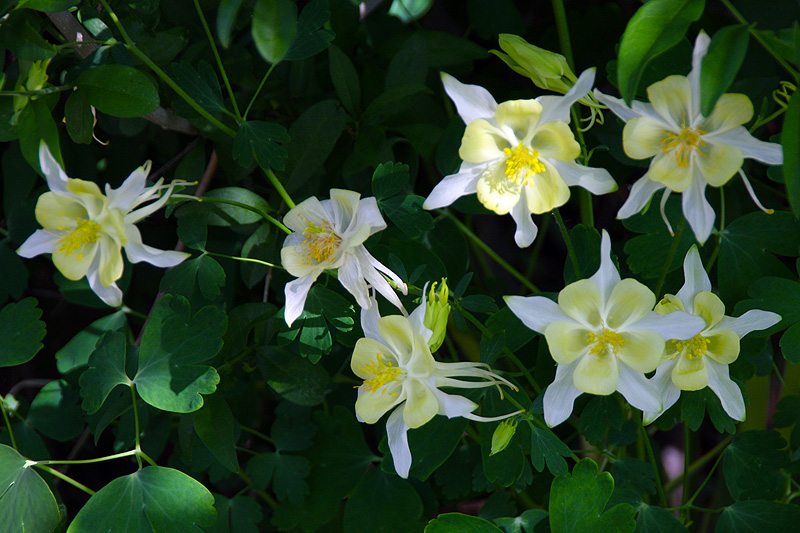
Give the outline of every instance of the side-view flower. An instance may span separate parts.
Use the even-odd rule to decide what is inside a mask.
[[[753,105],[745,94],[722,94],[708,118],[700,113],[700,78],[702,61],[707,51],[711,39],[702,31],[695,41],[692,62],[692,69],[688,77],[673,75],[651,85],[647,90],[650,103],[634,102],[629,106],[623,101],[595,90],[596,97],[626,123],[623,132],[623,147],[627,155],[634,159],[653,159],[647,173],[634,183],[630,195],[619,211],[617,217],[624,219],[642,211],[656,191],[665,189],[661,202],[662,216],[669,225],[663,210],[670,192],[681,192],[683,212],[701,245],[709,238],[714,225],[715,213],[705,196],[706,186],[720,187],[726,183],[738,172],[753,200],[762,210],[766,210],[757,199],[741,167],[745,158],[751,158],[772,165],[783,164],[782,146],[755,139],[743,125],[753,117]]]
[[[554,382],[547,387],[543,400],[545,422],[551,427],[560,424],[570,416],[575,400],[582,392],[606,396],[618,390],[631,405],[643,411],[661,410],[661,401],[655,389],[644,374],[656,369],[665,350],[665,339],[690,339],[700,332],[704,324],[701,318],[682,312],[664,316],[654,312],[655,296],[646,286],[633,279],[622,279],[612,261],[610,237],[603,230],[600,268],[591,278],[577,281],[564,288],[558,295],[558,303],[541,296],[506,296],[506,301],[510,309],[527,327],[544,335],[553,358],[558,365]]]
[[[574,160],[580,155],[580,147],[569,127],[570,107],[589,92],[594,80],[594,68],[583,72],[574,85],[564,96],[542,96],[535,99],[510,101],[498,104],[487,90],[480,86],[463,84],[448,74],[441,74],[445,90],[454,103],[466,126],[459,153],[463,163],[457,173],[446,177],[435,187],[423,204],[424,209],[434,209],[448,206],[462,196],[474,193],[485,207],[501,215],[510,213],[517,226],[515,240],[518,246],[525,247],[532,243],[538,231],[531,215],[545,213],[566,203],[570,195],[569,186],[579,185],[595,194],[603,194],[616,190],[617,185],[605,169],[585,167]]]
[[[281,252],[282,264],[290,274],[298,278],[285,285],[285,320],[289,326],[302,313],[309,290],[320,274],[326,270],[337,270],[340,283],[351,293],[362,308],[369,308],[372,304],[368,288],[373,287],[395,306],[405,312],[402,303],[384,276],[388,277],[403,293],[407,294],[407,286],[400,278],[371,255],[363,244],[369,236],[387,227],[381,215],[374,197],[360,199],[360,193],[338,189],[330,189],[330,200],[319,201],[316,197],[308,198],[289,211],[284,218],[283,223],[294,232],[285,239]]]
[[[738,358],[741,338],[753,331],[766,329],[778,323],[781,319],[780,315],[769,311],[751,310],[736,318],[724,315],[725,307],[720,298],[711,292],[711,283],[703,266],[696,246],[692,246],[685,257],[684,264],[685,283],[676,295],[666,295],[654,310],[663,315],[669,315],[675,312],[688,312],[702,318],[705,323],[705,328],[689,340],[669,340],[661,363],[651,381],[657,387],[662,403],[662,410],[644,413],[644,423],[652,422],[677,401],[681,390],[700,390],[708,386],[718,396],[726,413],[737,421],[744,421],[746,413],[744,401],[740,387],[729,378],[729,365]]]
[[[407,435],[408,429],[420,427],[440,413],[450,418],[463,417],[478,421],[500,420],[522,412],[517,411],[504,416],[487,418],[471,414],[479,406],[463,396],[444,393],[440,387],[479,388],[504,384],[516,390],[515,386],[492,371],[487,364],[467,362],[443,363],[435,360],[430,349],[432,331],[425,326],[426,302],[423,295],[423,302],[408,316],[394,315],[381,318],[376,305],[361,311],[362,327],[366,336],[356,343],[351,361],[351,369],[364,382],[358,388],[358,397],[355,407],[359,420],[369,424],[376,423],[386,412],[393,411],[387,421],[387,437],[396,472],[403,478],[408,477],[412,461]],[[472,378],[476,382],[457,378]]]
[[[108,305],[116,307],[122,304],[122,292],[115,283],[122,275],[124,266],[121,251],[123,247],[131,264],[144,261],[160,267],[172,267],[189,257],[188,253],[159,250],[143,244],[141,235],[135,224],[162,207],[168,200],[176,183],[164,186],[161,179],[152,187],[146,187],[146,179],[150,169],[149,161],[132,172],[119,188],[111,189],[107,184],[103,195],[96,183],[68,177],[45,144],[40,142],[39,161],[50,191],[40,196],[35,209],[36,219],[43,227],[32,234],[16,252],[27,259],[45,253],[50,253],[55,266],[67,279],[76,280],[86,277],[92,290]],[[157,200],[147,206],[138,207],[149,200]]]

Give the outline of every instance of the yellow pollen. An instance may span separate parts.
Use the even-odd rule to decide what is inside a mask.
[[[365,390],[372,393],[376,392],[385,385],[393,381],[399,381],[403,371],[399,367],[394,367],[390,361],[384,361],[380,352],[378,352],[376,362],[372,362],[359,369],[361,373],[374,375],[374,378],[364,381]],[[381,394],[386,394],[386,389],[381,390]],[[395,395],[398,393],[389,393]]]
[[[538,160],[539,154],[536,150],[532,150],[524,146],[521,142],[515,149],[505,148],[504,153],[508,156],[505,162],[505,173],[509,180],[522,185],[534,185],[528,179],[535,174],[545,171],[545,166]]]
[[[701,136],[707,132],[699,128],[686,127],[685,116],[684,116],[681,127],[678,133],[666,130],[659,130],[667,136],[661,141],[663,153],[673,152],[674,155],[680,168],[689,168],[691,155],[694,151],[700,155],[706,156],[700,148],[707,146]]]
[[[591,355],[601,355],[610,351],[617,355],[619,348],[623,346],[628,341],[615,331],[604,329],[599,335],[592,332],[587,332],[587,341],[593,345],[590,350]]]
[[[700,335],[696,335],[696,336],[685,341],[676,341],[676,349],[680,352],[684,352],[688,359],[692,359],[706,355],[707,355],[707,347],[710,342],[709,339]]]
[[[324,222],[319,225],[309,224],[303,233],[305,237],[303,242],[309,249],[309,256],[319,263],[335,259],[335,255],[338,247],[341,243],[341,239],[333,230],[328,222]]]
[[[59,246],[57,251],[66,255],[69,255],[78,250],[83,246],[97,241],[98,237],[98,233],[102,230],[102,226],[94,221],[78,217],[76,227],[58,241]],[[83,254],[78,254],[78,260],[83,259]],[[69,231],[69,228],[59,228],[57,229]]]

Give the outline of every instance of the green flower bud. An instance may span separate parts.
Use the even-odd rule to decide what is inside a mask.
[[[490,456],[500,452],[506,448],[512,439],[516,431],[517,419],[511,418],[502,421],[496,428],[493,434],[492,438]]]
[[[520,74],[530,78],[537,87],[563,94],[568,92],[577,79],[575,75],[571,70],[564,56],[538,47],[530,44],[519,36],[508,34],[500,34],[499,39],[499,45],[505,53],[494,50],[491,51],[506,63],[511,69]]]
[[[447,324],[451,308],[448,302],[449,293],[449,289],[446,283],[446,279],[442,278],[441,284],[434,282],[428,292],[424,322],[425,327],[429,328],[433,333],[429,343],[431,352],[434,352],[440,347],[444,340],[446,333]],[[435,290],[439,284],[439,291]]]

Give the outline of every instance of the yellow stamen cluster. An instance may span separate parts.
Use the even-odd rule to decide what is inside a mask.
[[[609,352],[609,350],[615,354],[618,353],[618,349],[623,346],[627,341],[618,333],[612,330],[604,329],[599,335],[592,332],[587,333],[587,342],[593,345],[590,350],[591,355],[601,355]]]
[[[679,352],[683,352],[688,359],[692,359],[706,355],[707,355],[707,347],[710,341],[709,339],[700,335],[696,335],[696,336],[685,341],[676,342],[676,348]]]
[[[334,259],[338,247],[341,243],[341,239],[333,230],[327,221],[319,225],[309,224],[303,233],[305,237],[303,242],[309,249],[309,254],[316,262],[321,263]]]
[[[673,152],[674,155],[680,168],[688,168],[690,164],[691,154],[696,152],[700,155],[705,155],[700,148],[707,146],[701,136],[707,132],[699,128],[693,128],[685,126],[685,117],[684,122],[677,133],[666,130],[660,130],[667,136],[661,141],[663,153]]]
[[[528,179],[535,174],[545,171],[545,165],[538,160],[539,154],[536,150],[531,150],[520,143],[515,149],[505,148],[504,153],[508,156],[505,162],[505,173],[509,180],[522,185],[534,185]]]
[[[70,255],[81,248],[82,246],[96,242],[98,238],[98,233],[102,230],[102,226],[94,221],[78,217],[75,228],[59,227],[58,229],[62,231],[69,231],[69,233],[59,240],[58,252],[66,255]],[[83,254],[78,254],[78,260],[83,259]]]
[[[376,392],[385,385],[393,381],[399,381],[402,370],[392,365],[391,361],[385,361],[380,352],[378,352],[376,361],[370,363],[359,369],[361,373],[374,375],[374,378],[364,381],[364,386],[365,390],[372,393]],[[381,394],[387,393],[385,387],[381,392]],[[392,395],[396,395],[396,393],[389,393]]]

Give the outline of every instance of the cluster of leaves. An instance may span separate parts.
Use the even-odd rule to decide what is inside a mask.
[[[721,532],[791,530],[800,518],[795,500],[800,452],[800,290],[796,260],[800,253],[800,98],[779,83],[800,64],[800,12],[792,0],[716,2],[681,0],[570,2],[551,13],[539,3],[507,0],[353,2],[349,0],[172,0],[166,1],[0,0],[0,120],[2,200],[0,223],[0,398],[0,531],[375,531],[482,532],[685,531],[692,521]],[[537,242],[527,250],[516,249],[510,217],[496,217],[468,196],[440,214],[422,210],[423,197],[442,177],[457,171],[463,124],[441,91],[440,70],[486,87],[501,101],[544,94],[488,53],[501,33],[517,34],[548,50],[558,50],[568,24],[577,66],[598,66],[598,85],[629,100],[646,98],[646,87],[668,75],[689,72],[692,36],[703,28],[714,37],[703,67],[701,107],[708,111],[723,92],[745,92],[755,104],[754,135],[788,146],[783,168],[745,168],[770,215],[754,209],[743,186],[734,182],[709,192],[720,228],[700,251],[730,315],[763,308],[784,317],[772,330],[746,337],[730,374],[746,391],[749,419],[738,427],[709,390],[688,393],[653,425],[655,450],[633,411],[613,397],[580,397],[571,421],[553,432],[541,421],[541,389],[553,380],[554,366],[544,339],[527,329],[502,303],[502,295],[531,293],[538,286],[554,291],[597,270],[601,227],[610,230],[622,273],[672,294],[682,285],[681,259],[694,241],[689,230],[670,236],[656,208],[618,224],[613,217],[642,168],[621,150],[621,124],[612,115],[583,134],[594,165],[608,168],[622,189],[605,197],[572,202],[563,208],[576,261],[570,263],[554,223],[543,217]],[[382,425],[360,425],[352,411],[358,383],[349,371],[349,357],[361,331],[358,309],[333,276],[322,276],[310,293],[302,316],[287,328],[282,312],[284,284],[293,279],[276,265],[285,234],[274,223],[294,200],[326,196],[333,186],[375,196],[389,227],[365,243],[371,253],[413,287],[447,277],[453,306],[448,338],[437,357],[489,363],[522,388],[511,397],[528,411],[505,449],[491,455],[494,424],[439,417],[408,435],[414,460],[408,481],[395,474]],[[154,176],[200,183],[195,193],[209,200],[174,206],[140,224],[146,243],[168,250],[180,242],[193,256],[165,274],[148,266],[125,264],[125,307],[112,313],[82,281],[66,280],[46,257],[24,262],[14,251],[37,227],[33,207],[45,188],[39,174],[38,147],[43,139],[71,176],[115,186],[146,159],[153,159]],[[658,459],[678,450],[670,431],[683,422],[691,464],[682,477],[668,481]],[[493,389],[472,394],[483,417],[507,413],[509,404]],[[685,496],[677,519],[665,506],[682,482]],[[665,205],[673,227],[680,227],[679,199]]]

